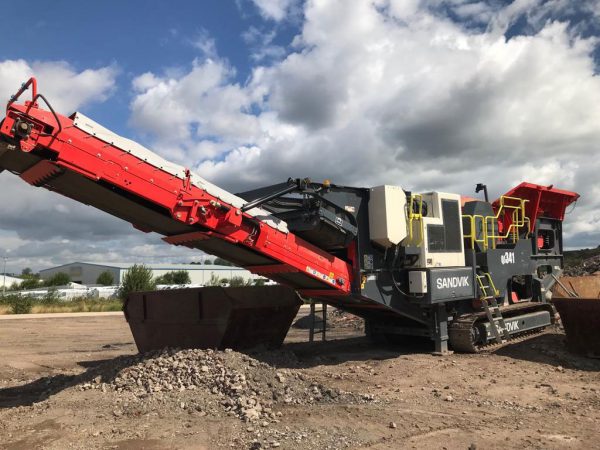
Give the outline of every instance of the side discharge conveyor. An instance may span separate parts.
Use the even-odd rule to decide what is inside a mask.
[[[302,298],[323,302],[365,318],[367,334],[378,341],[395,341],[407,335],[427,337],[434,342],[436,351],[445,353],[449,345],[456,350],[474,352],[492,343],[502,343],[519,334],[545,328],[554,321],[554,311],[549,302],[551,288],[562,271],[562,224],[566,208],[580,197],[576,193],[524,182],[492,203],[443,192],[410,193],[399,186],[351,187],[296,178],[233,195],[187,168],[167,161],[139,144],[114,133],[78,112],[68,117],[58,114],[37,90],[37,82],[32,77],[10,100],[0,128],[0,169],[14,173],[33,186],[48,189],[126,220],[141,231],[159,233],[167,243],[198,249],[223,258],[280,284],[272,288],[208,288],[131,294],[124,308],[140,351],[165,346],[242,348],[262,344],[273,346],[281,343]],[[32,90],[31,100],[17,103],[26,90]]]

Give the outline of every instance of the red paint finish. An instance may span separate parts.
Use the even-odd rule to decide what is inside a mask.
[[[543,217],[555,219],[562,221],[567,207],[577,200],[581,196],[574,192],[554,188],[553,186],[543,186],[530,183],[524,182],[507,192],[505,196],[528,200],[525,206],[526,215],[530,220],[533,232],[538,217]],[[507,209],[504,215],[499,218],[499,222],[503,224],[503,229],[508,229],[512,221],[511,215],[513,210]],[[497,199],[492,205],[497,212],[501,200]]]

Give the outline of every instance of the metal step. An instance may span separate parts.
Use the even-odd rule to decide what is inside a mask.
[[[495,297],[482,298],[482,302],[496,343],[502,343],[510,339],[510,334],[507,328],[499,307],[495,298]]]
[[[327,315],[327,304],[323,302],[318,302],[314,300],[310,302],[310,309],[311,325],[309,329],[309,342],[313,342],[315,334],[317,314],[322,313],[322,326],[320,332],[322,341],[326,341]],[[316,309],[316,303],[321,303],[321,309],[319,310]]]

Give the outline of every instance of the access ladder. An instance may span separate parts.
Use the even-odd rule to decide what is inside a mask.
[[[476,275],[481,293],[480,299],[487,316],[494,339],[495,342],[500,344],[510,339],[510,334],[507,328],[499,307],[497,303],[496,297],[499,293],[494,284],[491,275],[487,272],[480,275]],[[492,289],[490,294],[487,289]]]

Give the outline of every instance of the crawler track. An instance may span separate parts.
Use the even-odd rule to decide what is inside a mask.
[[[502,343],[497,343],[493,341],[489,341],[481,342],[482,326],[487,320],[485,313],[481,312],[460,317],[455,320],[449,328],[449,341],[454,351],[466,353],[478,353],[482,351],[493,351],[505,345],[527,339],[533,334],[537,334],[553,323],[554,311],[550,304],[534,303],[521,304],[514,305],[502,308],[501,311],[505,319],[536,311],[545,310],[549,311],[552,323],[536,328],[521,332],[511,333],[511,339]]]

